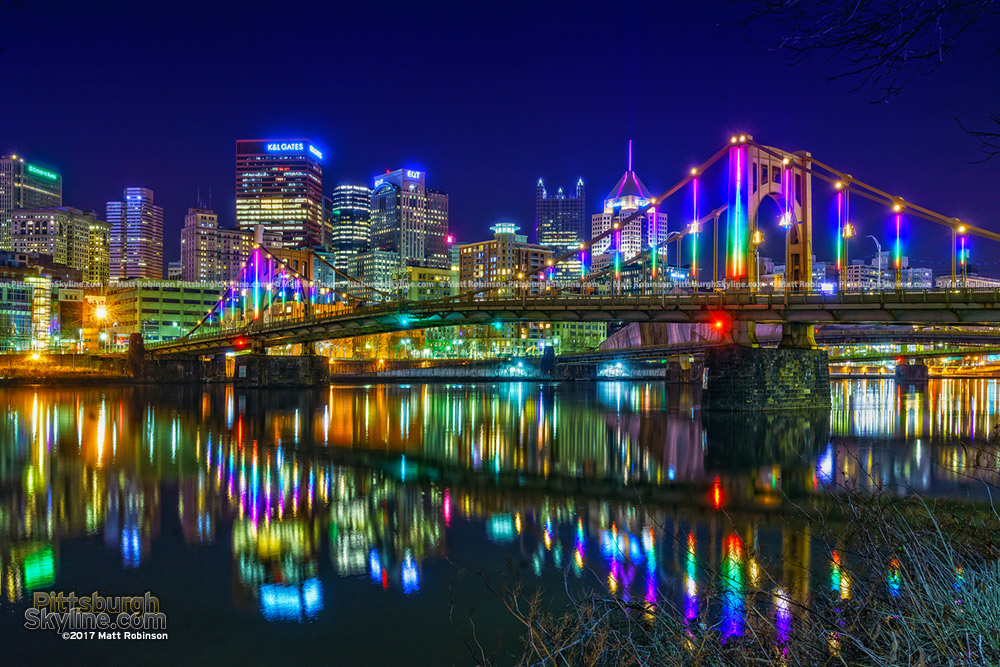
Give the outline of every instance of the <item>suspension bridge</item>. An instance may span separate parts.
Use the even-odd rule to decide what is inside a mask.
[[[474,286],[454,296],[410,302],[395,292],[379,290],[337,270],[343,288],[332,288],[295,271],[264,246],[254,249],[240,276],[194,328],[175,340],[149,346],[148,352],[156,357],[186,355],[209,356],[232,351],[262,354],[271,347],[374,334],[446,326],[516,322],[637,322],[710,323],[729,341],[747,342],[746,338],[725,333],[751,331],[756,323],[782,324],[782,348],[815,351],[814,325],[840,323],[875,325],[926,324],[992,325],[1000,322],[1000,292],[995,289],[964,289],[970,237],[1000,242],[999,234],[902,199],[822,162],[805,151],[787,151],[758,143],[749,135],[736,135],[702,164],[692,168],[672,186],[631,213],[618,218],[606,231],[549,260],[541,270],[510,277],[506,282]],[[858,232],[851,205],[859,199],[883,211],[895,234],[888,259],[895,278],[877,290],[858,289],[847,281],[848,244]],[[903,290],[903,240],[916,224],[941,230],[951,240],[952,280],[948,289]],[[838,288],[822,291],[813,283],[814,201],[822,191],[830,197]],[[760,211],[766,200],[773,200],[779,209],[778,225],[784,238],[784,276],[780,288],[763,282],[758,258],[764,232]],[[650,229],[648,247],[632,257],[623,255],[622,232],[632,223],[658,225],[658,215],[647,215],[674,197],[689,199],[690,218],[673,231]],[[726,187],[726,201],[703,207],[706,189],[698,186],[705,174],[722,172]],[[678,265],[685,245],[690,259],[690,280],[683,285],[672,284],[665,274],[672,245]],[[593,271],[593,247],[608,248],[608,269]],[[641,273],[638,289],[627,285],[622,273],[637,264]],[[580,267],[577,279],[555,278],[560,265]],[[702,276],[702,254],[711,256],[711,276]],[[710,247],[699,241],[712,223]],[[789,364],[787,350],[782,360],[767,363]]]

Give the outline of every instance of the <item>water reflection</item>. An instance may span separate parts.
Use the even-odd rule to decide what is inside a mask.
[[[835,383],[830,413],[744,416],[700,414],[695,393],[655,383],[568,385],[510,384],[335,387],[315,392],[253,392],[230,387],[5,391],[0,396],[7,410],[0,425],[0,599],[8,604],[58,582],[61,545],[91,535],[127,569],[141,574],[159,542],[166,515],[175,515],[186,546],[229,551],[234,583],[231,604],[272,621],[321,621],[330,591],[339,577],[370,581],[371,589],[419,599],[430,588],[446,586],[446,578],[429,576],[426,564],[441,560],[472,525],[488,547],[515,554],[539,578],[568,569],[580,580],[595,573],[616,596],[644,603],[649,614],[669,595],[693,630],[707,609],[704,569],[722,573],[722,594],[717,611],[726,637],[748,632],[750,592],[766,586],[769,609],[786,643],[794,621],[790,609],[806,602],[815,576],[830,577],[818,587],[836,599],[849,599],[852,590],[841,552],[813,546],[806,528],[776,521],[770,513],[786,495],[879,485],[897,492],[974,493],[976,474],[997,481],[996,449],[964,447],[963,441],[987,438],[995,426],[998,400],[995,381],[934,381],[922,392],[883,381],[846,381]],[[164,505],[167,489],[176,489],[176,507]],[[650,502],[637,505],[634,489],[644,489]],[[765,580],[764,562],[781,565]],[[889,568],[889,589],[900,583]]]

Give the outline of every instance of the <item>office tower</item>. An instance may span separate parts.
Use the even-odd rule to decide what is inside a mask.
[[[97,219],[95,214],[70,207],[32,208],[15,209],[11,214],[11,242],[14,252],[48,256],[53,263],[79,270],[82,280],[93,283],[107,284],[109,277],[109,228],[107,223]]]
[[[107,202],[107,220],[111,230],[110,270],[112,279],[122,280],[132,278],[163,278],[163,212],[161,207],[154,205],[154,192],[146,188],[134,187],[124,189],[124,201]]]
[[[329,248],[333,255],[336,268],[347,272],[351,258],[369,250],[371,238],[371,189],[363,185],[342,184],[334,188],[331,197],[331,236]]]
[[[447,243],[448,229],[448,194],[425,187],[425,172],[400,169],[374,178],[373,184],[371,218],[371,248],[380,251],[397,253],[399,261],[399,275],[408,266],[423,266],[433,268],[450,268],[450,255]]]
[[[213,210],[202,208],[189,208],[181,232],[181,278],[186,281],[206,282],[213,281],[238,282],[243,264],[251,254],[254,244],[254,230],[228,229],[218,227],[218,216]]]
[[[288,140],[239,140],[236,144],[236,226],[244,231],[258,225],[280,234],[282,247],[293,248],[317,246],[324,243],[324,204],[321,161],[322,153],[307,139]]]
[[[37,208],[58,207],[62,205],[62,176],[56,172],[25,161],[23,156],[12,154],[0,157],[0,250],[12,250],[11,227],[11,211],[20,208]]]
[[[536,187],[536,205],[535,228],[536,242],[558,254],[577,248],[580,242],[586,240],[587,228],[585,222],[585,213],[586,209],[584,184],[582,178],[577,181],[574,195],[566,195],[560,186],[554,195],[549,195],[541,178]]]
[[[592,253],[596,255],[607,253],[619,254],[622,260],[628,260],[650,247],[654,243],[661,248],[667,235],[666,214],[659,213],[654,205],[643,215],[623,226],[616,234],[612,234],[592,246]],[[654,196],[639,179],[632,168],[632,144],[630,140],[628,151],[627,169],[625,173],[605,199],[603,211],[592,216],[592,238],[612,228],[615,223],[623,220],[637,210],[648,204]]]
[[[401,262],[398,253],[392,251],[371,250],[353,256],[349,262],[347,273],[360,281],[360,284],[352,284],[347,288],[357,297],[377,301],[385,299],[387,295],[397,295],[399,291],[398,286],[404,283],[405,278],[399,274]]]

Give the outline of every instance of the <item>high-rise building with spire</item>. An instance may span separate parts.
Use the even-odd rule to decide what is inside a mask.
[[[654,244],[662,246],[667,236],[667,223],[666,214],[657,212],[657,207],[653,206],[643,215],[622,226],[618,232],[603,239],[592,247],[592,254],[619,253],[623,261],[630,259]],[[620,222],[639,209],[645,206],[653,199],[653,195],[637,176],[633,169],[632,156],[632,143],[630,139],[628,147],[627,168],[625,173],[605,198],[602,212],[593,215],[591,228],[592,238],[612,228],[615,222]]]

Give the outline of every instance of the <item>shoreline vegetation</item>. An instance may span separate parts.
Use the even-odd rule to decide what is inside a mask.
[[[831,555],[825,567],[833,586],[802,590],[796,583],[816,561],[794,564],[765,561],[755,547],[737,538],[716,567],[699,567],[696,576],[661,578],[656,596],[630,596],[624,587],[600,584],[593,590],[571,592],[567,585],[568,607],[553,612],[552,596],[522,585],[517,574],[506,577],[501,585],[486,584],[525,629],[519,665],[844,665],[869,665],[875,667],[954,665],[1000,665],[1000,515],[993,502],[960,512],[949,499],[937,500],[914,494],[901,498],[889,496],[873,478],[872,492],[843,487],[814,505],[803,499],[786,499],[798,516],[784,518],[807,532],[812,551]],[[967,453],[977,464],[967,481],[987,486],[993,499],[1000,494],[996,484],[1000,427],[988,441],[965,443]],[[467,644],[476,663],[489,666],[505,660],[473,636]],[[692,606],[685,595],[697,588],[699,601]],[[829,522],[831,510],[843,515],[847,522]],[[722,519],[738,532],[736,523],[723,513]],[[616,555],[628,564],[627,552]]]

